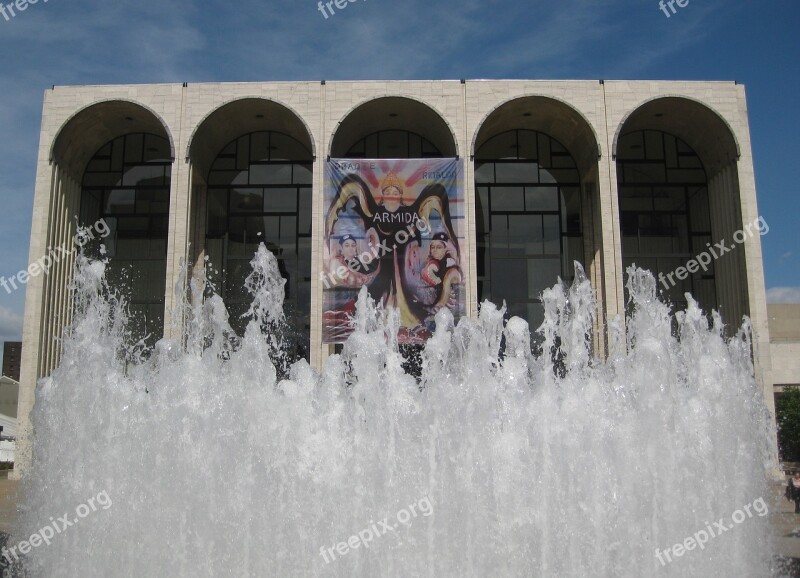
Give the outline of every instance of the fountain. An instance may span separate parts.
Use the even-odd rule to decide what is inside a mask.
[[[378,308],[361,292],[354,331],[341,354],[330,357],[319,375],[303,360],[290,365],[287,379],[279,379],[282,285],[275,258],[262,246],[252,261],[250,323],[241,339],[233,335],[220,297],[184,302],[178,314],[188,319],[182,340],[161,340],[147,360],[127,341],[125,303],[106,288],[103,263],[79,257],[75,277],[77,314],[63,341],[63,362],[37,386],[34,414],[33,464],[23,483],[24,504],[12,546],[26,539],[25,575],[49,577],[316,576],[373,577],[550,576],[554,577],[769,576],[773,560],[766,506],[770,494],[765,473],[773,466],[767,408],[753,377],[748,324],[726,341],[718,314],[711,328],[694,301],[675,318],[681,339],[673,338],[671,310],[658,300],[651,273],[631,267],[628,286],[633,312],[625,331],[612,332],[609,359],[595,360],[590,353],[594,293],[578,265],[573,286],[556,285],[543,293],[546,316],[540,331],[543,356],[530,354],[530,329],[521,318],[504,321],[504,310],[485,302],[477,319],[464,318],[456,327],[447,309],[438,313],[436,330],[423,352],[421,381],[404,373],[396,337],[398,314]]]

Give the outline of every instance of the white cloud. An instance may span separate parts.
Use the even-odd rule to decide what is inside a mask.
[[[0,306],[0,342],[5,341],[21,341],[23,319],[22,315],[15,311],[6,307]]]
[[[767,302],[771,304],[800,304],[800,287],[774,287],[766,290]]]

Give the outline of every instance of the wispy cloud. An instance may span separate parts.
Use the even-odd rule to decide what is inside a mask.
[[[17,341],[21,340],[23,319],[20,314],[4,306],[0,306],[0,342],[5,341]]]
[[[774,287],[766,290],[767,303],[774,304],[800,304],[800,287]]]

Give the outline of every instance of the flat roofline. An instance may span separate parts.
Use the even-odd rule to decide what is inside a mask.
[[[146,83],[53,85],[47,90],[83,88],[104,88],[118,86],[177,86],[200,85],[238,85],[249,84],[253,85],[270,84],[317,84],[323,82],[327,84],[384,83],[454,83],[471,82],[546,83],[572,83],[576,82],[597,83],[634,82],[638,83],[651,82],[665,83],[718,84],[738,84],[737,80],[693,80],[644,78],[626,79],[606,79],[590,78],[556,79],[538,78],[534,79],[514,78],[470,78],[468,79],[344,79],[332,80],[322,79],[288,80],[240,81],[197,81],[193,82],[183,81]]]

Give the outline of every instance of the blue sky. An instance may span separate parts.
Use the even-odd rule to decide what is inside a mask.
[[[223,81],[480,78],[734,80],[746,85],[760,213],[771,227],[762,240],[769,301],[800,302],[800,237],[796,220],[800,210],[800,154],[798,98],[800,94],[800,38],[796,30],[800,8],[798,1],[692,0],[668,19],[653,0],[574,0],[515,2],[504,0],[357,0],[326,20],[318,10],[316,0],[164,1],[41,0],[7,21],[0,15],[0,199],[5,221],[0,229],[0,275],[10,276],[26,267],[43,90],[51,85]],[[0,341],[21,339],[24,290],[8,294],[0,289]]]

